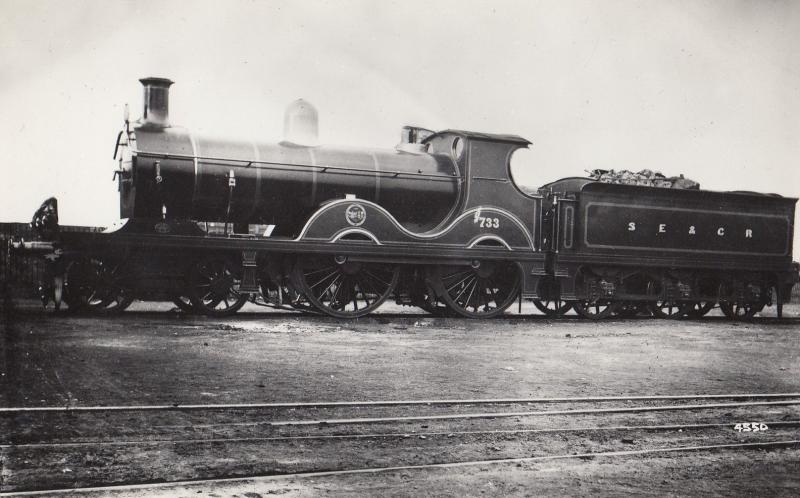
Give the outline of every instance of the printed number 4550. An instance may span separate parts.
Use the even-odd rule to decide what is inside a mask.
[[[734,425],[734,430],[741,432],[754,432],[765,431],[769,428],[766,424],[762,423],[758,423],[752,422],[754,423],[738,423]]]
[[[475,221],[480,227],[489,228],[499,228],[500,222],[498,218],[492,218],[488,217],[478,216]]]

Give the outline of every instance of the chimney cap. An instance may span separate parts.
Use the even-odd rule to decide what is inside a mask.
[[[170,86],[175,82],[167,78],[155,77],[146,77],[139,80],[142,84],[146,86],[148,85],[160,87],[164,87],[168,88]]]

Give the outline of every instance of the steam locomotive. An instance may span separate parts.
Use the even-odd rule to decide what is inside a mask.
[[[529,299],[543,312],[558,316],[573,308],[581,316],[594,319],[647,311],[659,317],[702,316],[717,305],[732,319],[751,317],[768,305],[787,303],[799,269],[791,260],[795,199],[749,192],[716,192],[602,183],[588,178],[563,178],[532,192],[520,189],[510,174],[510,157],[530,143],[519,136],[404,127],[400,144],[392,151],[321,146],[316,143],[316,109],[300,100],[286,109],[286,139],[278,143],[252,143],[201,137],[169,123],[169,79],[144,78],[144,116],[119,132],[114,152],[122,223],[96,234],[59,231],[56,199],[48,199],[32,218],[39,240],[11,242],[15,251],[39,252],[47,260],[48,278],[41,288],[45,299],[74,310],[121,311],[134,299],[172,299],[183,309],[222,317],[237,312],[247,301],[322,313],[341,318],[356,318],[372,312],[388,298],[435,313],[485,319],[500,314],[518,300]]]

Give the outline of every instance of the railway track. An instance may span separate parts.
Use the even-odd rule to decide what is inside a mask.
[[[198,404],[182,404],[178,403],[155,405],[73,406],[15,407],[0,407],[0,414],[75,412],[156,411],[178,410],[182,411],[199,410],[237,410],[279,408],[309,408],[393,406],[446,405],[525,404],[630,401],[675,401],[725,399],[767,399],[800,398],[800,393],[740,393],[736,394],[684,395],[616,396],[580,397],[499,398],[495,399],[438,399],[404,400],[350,401],[288,402],[258,403]]]
[[[0,445],[5,464],[4,491],[40,491],[114,484],[121,489],[157,480],[180,482],[203,482],[271,475],[312,476],[326,473],[383,472],[391,470],[534,461],[582,456],[620,457],[682,451],[722,451],[797,446],[800,423],[800,393],[777,394],[731,394],[725,395],[393,401],[200,405],[165,405],[117,407],[45,407],[5,409],[0,420],[7,435]],[[550,403],[569,404],[557,410],[522,410],[518,407]],[[767,430],[736,432],[736,423],[759,423]],[[192,469],[204,468],[200,481]]]
[[[196,485],[233,484],[231,483],[254,484],[274,479],[291,480],[353,475],[454,468],[471,466],[532,463],[559,460],[578,459],[621,458],[627,457],[700,452],[746,450],[770,450],[784,448],[800,447],[800,439],[761,442],[655,448],[640,450],[611,451],[565,454],[514,458],[466,461],[417,465],[394,466],[311,472],[277,475],[200,479],[177,481],[167,483],[152,483],[112,486],[101,486],[77,488],[65,488],[5,493],[0,493],[0,496],[30,496],[59,495],[79,493],[93,493],[155,490]]]

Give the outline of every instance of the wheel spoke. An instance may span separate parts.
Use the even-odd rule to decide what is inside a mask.
[[[488,288],[493,301],[497,307],[500,305],[500,301],[497,297],[497,296],[494,285],[490,284],[489,288]]]
[[[460,284],[466,281],[472,277],[474,277],[473,276],[472,272],[451,286],[446,289],[448,292]]]
[[[453,301],[457,302],[461,302],[460,301],[461,296],[465,293],[470,284],[465,284],[462,288],[460,292],[458,294],[453,300]],[[472,277],[473,279],[477,277],[475,277],[469,276]]]
[[[386,287],[388,287],[392,284],[389,282],[387,282],[375,275],[371,272],[367,270],[362,271],[365,275],[370,277],[377,281],[381,284]]]
[[[477,287],[478,283],[478,279],[476,277],[472,282],[471,288],[465,304],[465,308],[468,308],[472,299],[474,292]],[[477,305],[473,305],[473,307],[477,313],[478,310],[478,306]]]
[[[235,288],[240,283],[234,268],[227,260],[212,259],[202,261],[194,265],[190,277],[189,301],[195,310],[204,314],[215,316],[228,316],[238,311],[248,301],[248,294],[242,294]]]
[[[340,291],[342,286],[340,281],[344,281],[344,276],[339,273],[334,279],[328,286],[319,296],[320,300],[322,298],[327,294],[329,294],[331,303],[335,302],[336,297]]]
[[[502,313],[513,301],[519,286],[519,275],[516,266],[510,263],[500,262],[489,262],[484,266],[475,268],[471,266],[463,266],[459,267],[445,266],[434,269],[429,274],[431,278],[435,279],[444,291],[441,298],[449,308],[460,315],[470,318],[488,318]]]
[[[365,287],[364,280],[356,277],[356,284],[360,292],[361,299],[363,300],[366,305],[365,307],[369,307],[370,303],[369,302],[369,292],[367,292],[367,288]],[[358,297],[358,292],[356,295],[356,300]]]
[[[380,295],[380,292],[376,291],[375,283],[373,279],[377,278],[371,276],[370,272],[364,271],[362,277],[359,281],[359,285],[361,286],[362,290],[366,291],[367,286],[371,292],[376,296]],[[383,280],[377,279],[379,283],[383,283]]]
[[[443,282],[444,281],[452,279],[454,277],[459,278],[456,276],[465,275],[470,275],[474,272],[470,269],[467,270],[459,271],[457,271],[452,273],[448,275],[442,277]]]
[[[349,262],[328,268],[335,268],[334,272],[314,281],[309,276],[313,273],[303,267],[304,261],[300,259],[294,271],[302,292],[313,307],[322,312],[340,318],[354,318],[368,314],[382,304],[394,288],[399,275],[399,268],[389,269],[377,263]]]
[[[314,289],[332,277],[336,277],[336,276],[341,274],[341,273],[338,269],[334,269],[331,273],[329,273],[315,283],[310,285],[310,288]]]
[[[360,279],[357,281],[359,286],[362,290],[362,296],[367,304],[367,308],[370,304],[368,299],[368,295],[366,287],[364,283],[368,284],[368,286],[373,294],[377,297],[379,294],[372,285],[365,273],[363,280]]]
[[[340,272],[335,274],[335,276],[328,286],[320,293],[318,295],[320,298],[330,291],[336,284],[337,287],[337,293],[339,288],[338,283],[341,280],[343,280],[343,276]]]
[[[304,275],[307,277],[332,269],[337,269],[337,266],[333,265],[329,266],[307,272],[304,272]]]

